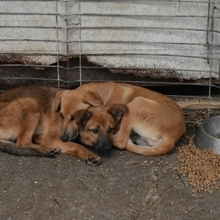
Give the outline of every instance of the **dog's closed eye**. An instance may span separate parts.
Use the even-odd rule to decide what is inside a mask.
[[[60,116],[63,120],[64,118],[64,117],[62,113],[60,113]]]

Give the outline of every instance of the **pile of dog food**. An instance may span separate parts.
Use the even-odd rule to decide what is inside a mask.
[[[186,176],[189,182],[193,189],[193,193],[206,192],[213,193],[213,190],[218,189],[220,188],[220,155],[216,155],[214,154],[209,150],[201,150],[194,145],[194,137],[190,137],[189,144],[185,146],[180,148],[177,157],[178,163],[179,161],[180,166],[178,170],[178,173],[183,176]]]

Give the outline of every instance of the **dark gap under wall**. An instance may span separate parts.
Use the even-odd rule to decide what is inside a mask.
[[[166,95],[191,96],[207,96],[209,93],[209,84],[208,80],[202,80],[198,81],[190,80],[179,80],[174,78],[170,79],[146,77],[137,76],[133,74],[113,73],[106,68],[97,66],[93,64],[88,62],[87,59],[81,59],[81,79],[83,83],[91,82],[106,81],[113,81],[126,82],[145,87],[152,89],[152,90],[160,92]],[[11,64],[0,63],[0,90],[4,90],[23,85],[45,85],[57,87],[58,85],[58,69],[56,63],[48,67],[44,67],[44,69],[41,65],[37,65],[34,67],[28,66],[24,64],[19,63],[15,63]],[[73,58],[66,62],[59,62],[59,68],[60,88],[75,88],[80,85],[80,74],[79,58]],[[211,91],[212,95],[216,95],[220,94],[219,88],[212,87]]]

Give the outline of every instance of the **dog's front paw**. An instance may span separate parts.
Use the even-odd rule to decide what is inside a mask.
[[[56,148],[54,148],[50,150],[49,153],[52,157],[61,152],[61,150]]]
[[[86,160],[88,164],[92,165],[96,165],[95,166],[101,163],[102,163],[102,159],[98,156],[94,157],[93,157]]]

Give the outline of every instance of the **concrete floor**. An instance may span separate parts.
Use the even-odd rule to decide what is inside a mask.
[[[110,155],[103,155],[103,164],[96,166],[92,166],[73,157],[62,155],[57,155],[55,159],[28,157],[17,157],[0,152],[0,219],[4,220],[111,220],[156,220],[175,219],[188,220],[193,219],[218,220],[220,216],[219,201],[220,195],[220,191],[216,191],[212,194],[207,193],[193,194],[192,189],[185,178],[178,176],[175,169],[178,165],[176,158],[179,149],[186,141],[185,135],[178,143],[176,151],[168,155],[157,157],[149,157],[137,155],[125,151],[113,150]],[[188,129],[187,133],[194,134],[193,130]]]

